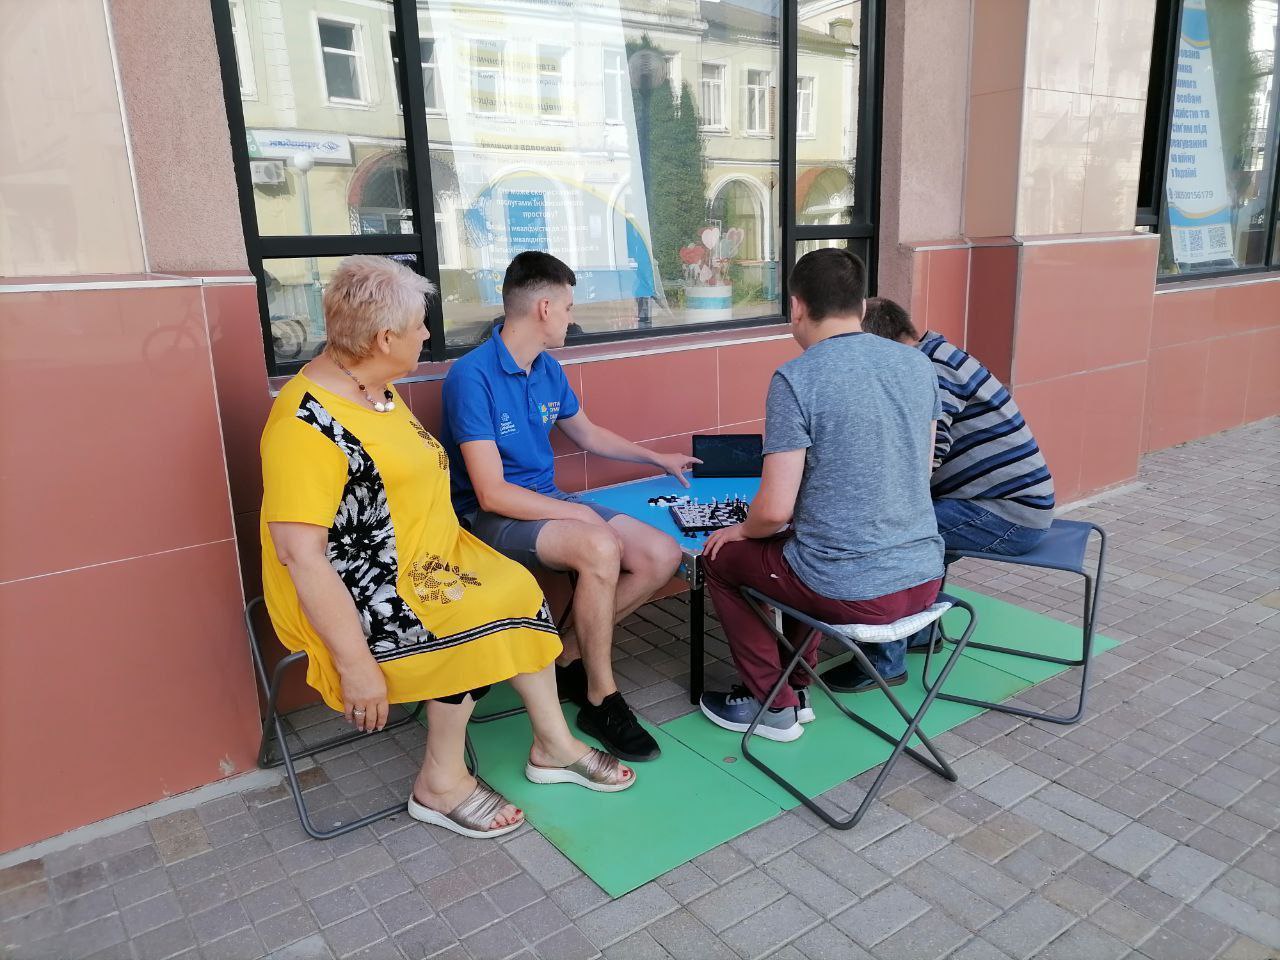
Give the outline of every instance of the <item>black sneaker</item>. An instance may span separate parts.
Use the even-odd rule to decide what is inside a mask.
[[[558,664],[554,665],[559,699],[567,700],[580,707],[588,706],[588,683],[585,668],[582,660],[578,659],[563,667]]]
[[[864,672],[856,662],[851,660],[831,668],[821,673],[822,678],[832,691],[844,693],[859,693],[880,689],[874,680]],[[901,685],[907,681],[907,672],[895,676],[883,678],[885,685],[891,687]]]
[[[577,724],[582,731],[598,739],[606,751],[624,761],[637,762],[655,759],[660,755],[660,749],[656,741],[640,724],[620,692],[615,692],[604,698],[599,707],[586,703],[578,713]]]
[[[930,650],[930,641],[926,640],[918,643],[909,643],[907,649],[907,654],[924,654]],[[943,652],[944,642],[940,634],[934,634],[932,640],[932,653],[936,655]]]

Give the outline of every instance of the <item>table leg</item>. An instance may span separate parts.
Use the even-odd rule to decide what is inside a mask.
[[[699,703],[704,687],[704,589],[699,585],[690,588],[690,625],[690,702],[695,705]]]

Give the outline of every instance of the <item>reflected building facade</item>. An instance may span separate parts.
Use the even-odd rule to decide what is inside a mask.
[[[399,38],[391,5],[360,0],[229,0],[257,231],[264,237],[405,234],[430,230],[437,251],[446,335],[453,346],[474,343],[500,311],[498,288],[506,262],[521,249],[546,249],[580,272],[578,320],[585,333],[627,330],[643,323],[637,303],[650,300],[649,322],[660,326],[773,316],[780,312],[780,23],[778,6],[678,0],[575,4],[568,24],[561,8],[536,0],[419,3],[416,38]],[[860,3],[817,1],[800,4],[795,105],[798,222],[847,224],[852,208],[857,139]],[[700,146],[648,190],[662,192],[673,177],[692,183],[703,208],[693,221],[720,232],[711,256],[723,261],[728,312],[706,313],[684,291],[689,285],[655,249],[656,199],[646,194],[642,165],[667,146],[660,138],[692,135]],[[321,342],[320,292],[338,258],[288,257],[263,260],[264,279],[278,361],[304,360]],[[415,176],[408,166],[399,59],[403,55],[421,75],[429,148],[430,202],[414,207]],[[664,84],[647,95],[633,82],[633,58],[642,46],[660,55]],[[680,123],[681,98],[699,114]],[[414,209],[431,210],[429,224],[414,223]],[[689,230],[683,245],[701,244],[701,230]]]

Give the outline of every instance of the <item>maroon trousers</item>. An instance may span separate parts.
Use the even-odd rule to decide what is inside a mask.
[[[826,623],[887,624],[925,609],[935,601],[942,581],[937,579],[879,598],[851,601],[828,598],[808,588],[793,571],[783,555],[785,536],[764,540],[745,540],[724,544],[715,560],[703,559],[706,583],[744,685],[763,703],[791,657],[738,591],[745,585]],[[799,702],[794,689],[809,685],[809,673],[798,669],[773,703],[775,707],[795,707]],[[788,616],[784,620],[784,633],[795,648],[804,640],[808,630]],[[810,666],[817,666],[817,642],[805,655]]]

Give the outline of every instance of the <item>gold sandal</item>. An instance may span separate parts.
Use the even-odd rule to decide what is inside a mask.
[[[476,838],[499,837],[517,829],[525,823],[523,817],[514,824],[494,828],[490,827],[500,809],[509,802],[477,778],[475,790],[446,814],[432,809],[418,802],[412,794],[408,801],[408,813],[414,819],[439,826],[465,837]]]
[[[630,776],[622,780],[620,771],[621,765],[616,757],[592,747],[583,757],[566,767],[546,767],[527,762],[525,771],[527,779],[537,784],[571,783],[599,792],[619,792],[630,788],[636,783],[635,771],[630,771]]]

